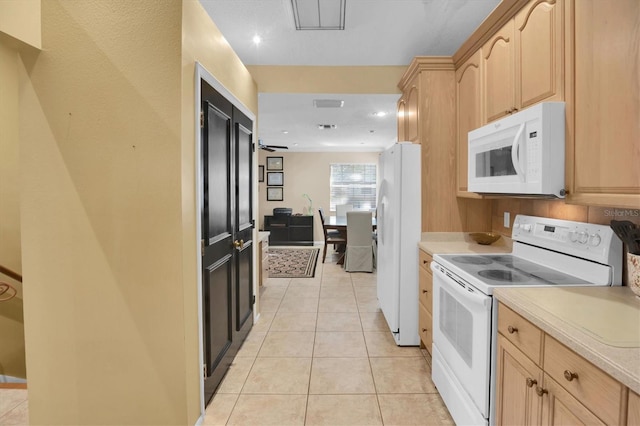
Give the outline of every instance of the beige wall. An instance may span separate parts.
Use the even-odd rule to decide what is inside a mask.
[[[32,46],[40,47],[40,1],[0,0],[0,265],[20,274],[22,273],[20,220],[19,137],[19,76],[20,50],[38,51]],[[0,303],[0,375],[26,378],[22,284],[0,273],[0,281],[8,282],[19,290],[16,298]]]
[[[159,2],[154,0],[106,2],[99,1],[69,2],[49,0],[42,5],[43,54],[24,56],[19,64],[21,98],[19,107],[22,186],[23,262],[25,274],[25,313],[30,419],[35,424],[195,424],[201,412],[196,252],[195,199],[194,67],[197,59],[232,93],[254,112],[257,108],[256,86],[246,69],[228,46],[197,1]]]
[[[259,165],[265,165],[265,182],[259,183],[259,212],[258,223],[262,229],[265,215],[271,215],[274,207],[291,207],[294,213],[303,213],[308,204],[308,200],[302,196],[306,193],[312,200],[315,213],[314,220],[314,241],[324,241],[322,229],[317,212],[318,208],[323,208],[326,215],[334,215],[329,212],[330,198],[330,164],[335,163],[378,163],[379,152],[353,152],[349,153],[319,152],[287,152],[281,151],[270,153],[260,149]],[[266,156],[283,156],[284,183],[283,202],[266,201],[266,160]]]
[[[391,94],[400,93],[397,85],[406,70],[406,66],[255,66],[247,66],[259,86],[259,92],[282,93],[340,93],[363,94]]]
[[[197,61],[209,72],[246,107],[257,116],[257,89],[252,77],[236,55],[229,46],[197,0],[185,0],[183,4],[183,16],[182,27],[183,39],[182,62],[182,198],[183,280],[186,341],[193,343],[199,340],[197,315],[198,307],[196,282],[198,272],[196,260],[199,255],[199,236],[196,231],[195,144],[194,118],[196,117],[194,84],[195,62]],[[187,400],[189,417],[187,424],[195,424],[200,406],[200,367],[191,361],[198,360],[199,348],[193,344],[185,345],[187,364]]]
[[[4,37],[5,42],[10,39],[11,44],[15,43],[20,46],[23,43],[27,45],[38,49],[41,48],[41,0],[0,0],[0,34],[9,37]]]

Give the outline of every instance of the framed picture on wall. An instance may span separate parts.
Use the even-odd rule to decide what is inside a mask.
[[[267,157],[267,170],[283,170],[283,157]]]
[[[270,186],[283,186],[283,172],[267,172],[267,185]]]
[[[263,165],[259,165],[259,182],[264,182],[264,176],[265,170],[264,172],[264,167]]]
[[[283,187],[267,187],[267,201],[283,201]]]

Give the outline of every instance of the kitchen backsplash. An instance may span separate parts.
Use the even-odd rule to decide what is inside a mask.
[[[640,209],[630,209],[573,205],[567,204],[562,200],[542,200],[506,198],[492,200],[492,231],[507,236],[511,236],[513,222],[516,215],[521,214],[600,224],[609,225],[611,220],[628,220],[640,226]],[[510,212],[510,228],[503,227],[504,212]],[[623,282],[626,286],[626,260],[624,260]]]

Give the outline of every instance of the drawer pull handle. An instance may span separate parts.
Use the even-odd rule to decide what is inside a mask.
[[[531,378],[527,378],[526,381],[526,386],[530,388],[537,384],[537,380]]]
[[[545,394],[549,393],[548,392],[547,390],[540,387],[536,387],[536,394],[541,397]]]
[[[510,334],[514,334],[514,333],[518,332],[518,328],[514,327],[510,325],[509,325],[507,329]]]
[[[564,373],[564,378],[568,381],[573,381],[574,379],[578,379],[578,374],[570,371],[571,370],[565,370]]]

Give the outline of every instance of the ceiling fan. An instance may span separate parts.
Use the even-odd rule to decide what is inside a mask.
[[[269,145],[265,144],[260,138],[258,141],[259,148],[269,152],[275,152],[276,149],[288,149],[288,147],[287,146]]]

